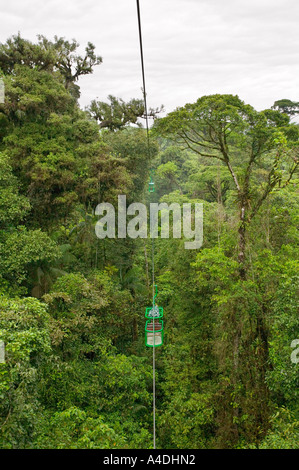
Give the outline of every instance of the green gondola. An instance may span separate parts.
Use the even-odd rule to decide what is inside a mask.
[[[150,174],[149,191],[149,193],[151,193],[155,191],[155,184],[153,179],[154,177],[154,169],[151,169]]]
[[[155,191],[154,183],[155,182],[151,181],[149,183],[149,192],[151,193]]]

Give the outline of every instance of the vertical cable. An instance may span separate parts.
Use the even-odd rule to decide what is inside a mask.
[[[139,37],[140,50],[141,64],[142,73],[143,89],[143,94],[145,113],[146,125],[147,139],[147,143],[148,157],[150,157],[149,132],[148,120],[147,103],[146,96],[145,75],[144,62],[142,41],[141,18],[140,11],[139,0],[136,0],[137,8],[138,23]],[[155,317],[153,312],[153,448],[156,449],[156,434],[155,411]],[[152,273],[153,295],[153,311],[154,313],[155,301],[155,283],[154,260],[154,238],[152,238]]]
[[[153,294],[153,448],[156,449],[156,434],[155,415],[155,362],[155,312],[155,281],[154,260],[154,236],[152,239],[152,272]]]
[[[137,4],[138,27],[139,33],[140,54],[141,60],[142,77],[143,85],[143,94],[145,110],[146,130],[147,132],[148,152],[149,150],[149,129],[148,122],[147,101],[146,96],[145,75],[144,61],[143,52],[142,38],[141,21],[139,1],[139,0],[136,0]]]

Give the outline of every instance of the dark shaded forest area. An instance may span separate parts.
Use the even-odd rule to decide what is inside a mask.
[[[299,127],[295,120],[299,104],[279,97],[270,109],[258,112],[235,95],[207,95],[160,118],[158,109],[150,109],[148,113],[153,120],[148,142],[145,128],[140,123],[145,116],[143,100],[134,98],[128,102],[110,95],[106,102],[92,101],[88,109],[80,110],[78,80],[103,62],[89,42],[83,55],[79,55],[77,42],[55,37],[53,42],[40,35],[34,44],[18,34],[0,46],[0,77],[5,85],[5,101],[0,106],[0,339],[5,344],[5,362],[0,364],[0,448],[21,449],[58,448],[143,449],[152,448],[152,349],[144,346],[145,307],[151,304],[151,239],[97,239],[95,232],[97,203],[108,202],[117,207],[118,195],[127,195],[127,205],[133,202],[203,203],[204,221],[203,245],[199,250],[185,249],[184,238],[155,239],[155,273],[158,286],[157,304],[164,307],[165,332],[164,345],[156,350],[156,406],[157,448],[172,449],[243,448],[299,448],[298,355],[295,341],[298,337],[298,157]],[[148,193],[150,169],[154,169],[155,193]]]

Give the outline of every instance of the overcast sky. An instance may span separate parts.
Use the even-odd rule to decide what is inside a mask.
[[[221,93],[237,94],[245,101],[259,110],[271,107],[275,100],[285,98],[299,101],[299,0],[140,0],[148,105],[154,107],[164,104],[167,113],[206,94]],[[103,63],[95,68],[94,74],[80,79],[81,95],[80,103],[83,108],[93,99],[105,100],[109,94],[126,99],[142,97],[141,91],[142,87],[137,23],[136,0],[0,0],[1,10],[0,42],[5,42],[7,38],[19,31],[24,38],[34,41],[37,34],[42,34],[51,39],[56,35],[78,40],[83,50],[89,40],[95,44],[97,53],[103,57]]]

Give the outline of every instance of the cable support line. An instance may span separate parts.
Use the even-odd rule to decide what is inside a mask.
[[[155,284],[155,277],[154,254],[154,238],[152,238],[152,281],[153,287],[152,310],[152,336],[153,356],[152,360],[153,370],[153,448],[156,449],[156,402],[155,391],[156,387],[155,376],[155,343],[156,339],[155,328],[156,328],[155,321],[155,298],[157,294],[155,292],[156,285]],[[146,125],[147,141],[147,145],[148,157],[150,157],[150,151],[149,130],[148,119],[147,102],[146,95],[145,72],[143,50],[141,20],[139,0],[136,0],[138,21],[139,40],[140,50],[141,66],[142,74],[143,90],[143,94],[145,114]],[[152,172],[151,170],[150,192],[154,192],[154,184],[152,180]]]
[[[145,73],[144,61],[143,48],[142,33],[141,24],[141,20],[140,9],[139,0],[136,0],[137,6],[138,25],[139,37],[140,52],[141,64],[142,73],[143,91],[144,106],[145,110],[146,129],[147,135],[148,153],[149,155],[149,148],[150,150],[149,141],[149,131],[148,118],[147,103],[146,94]]]
[[[156,449],[156,425],[155,412],[156,414],[155,393],[156,386],[155,381],[155,318],[153,318],[153,372],[153,448]],[[152,238],[152,272],[153,294],[153,311],[155,308],[155,278],[154,257],[154,238]]]

